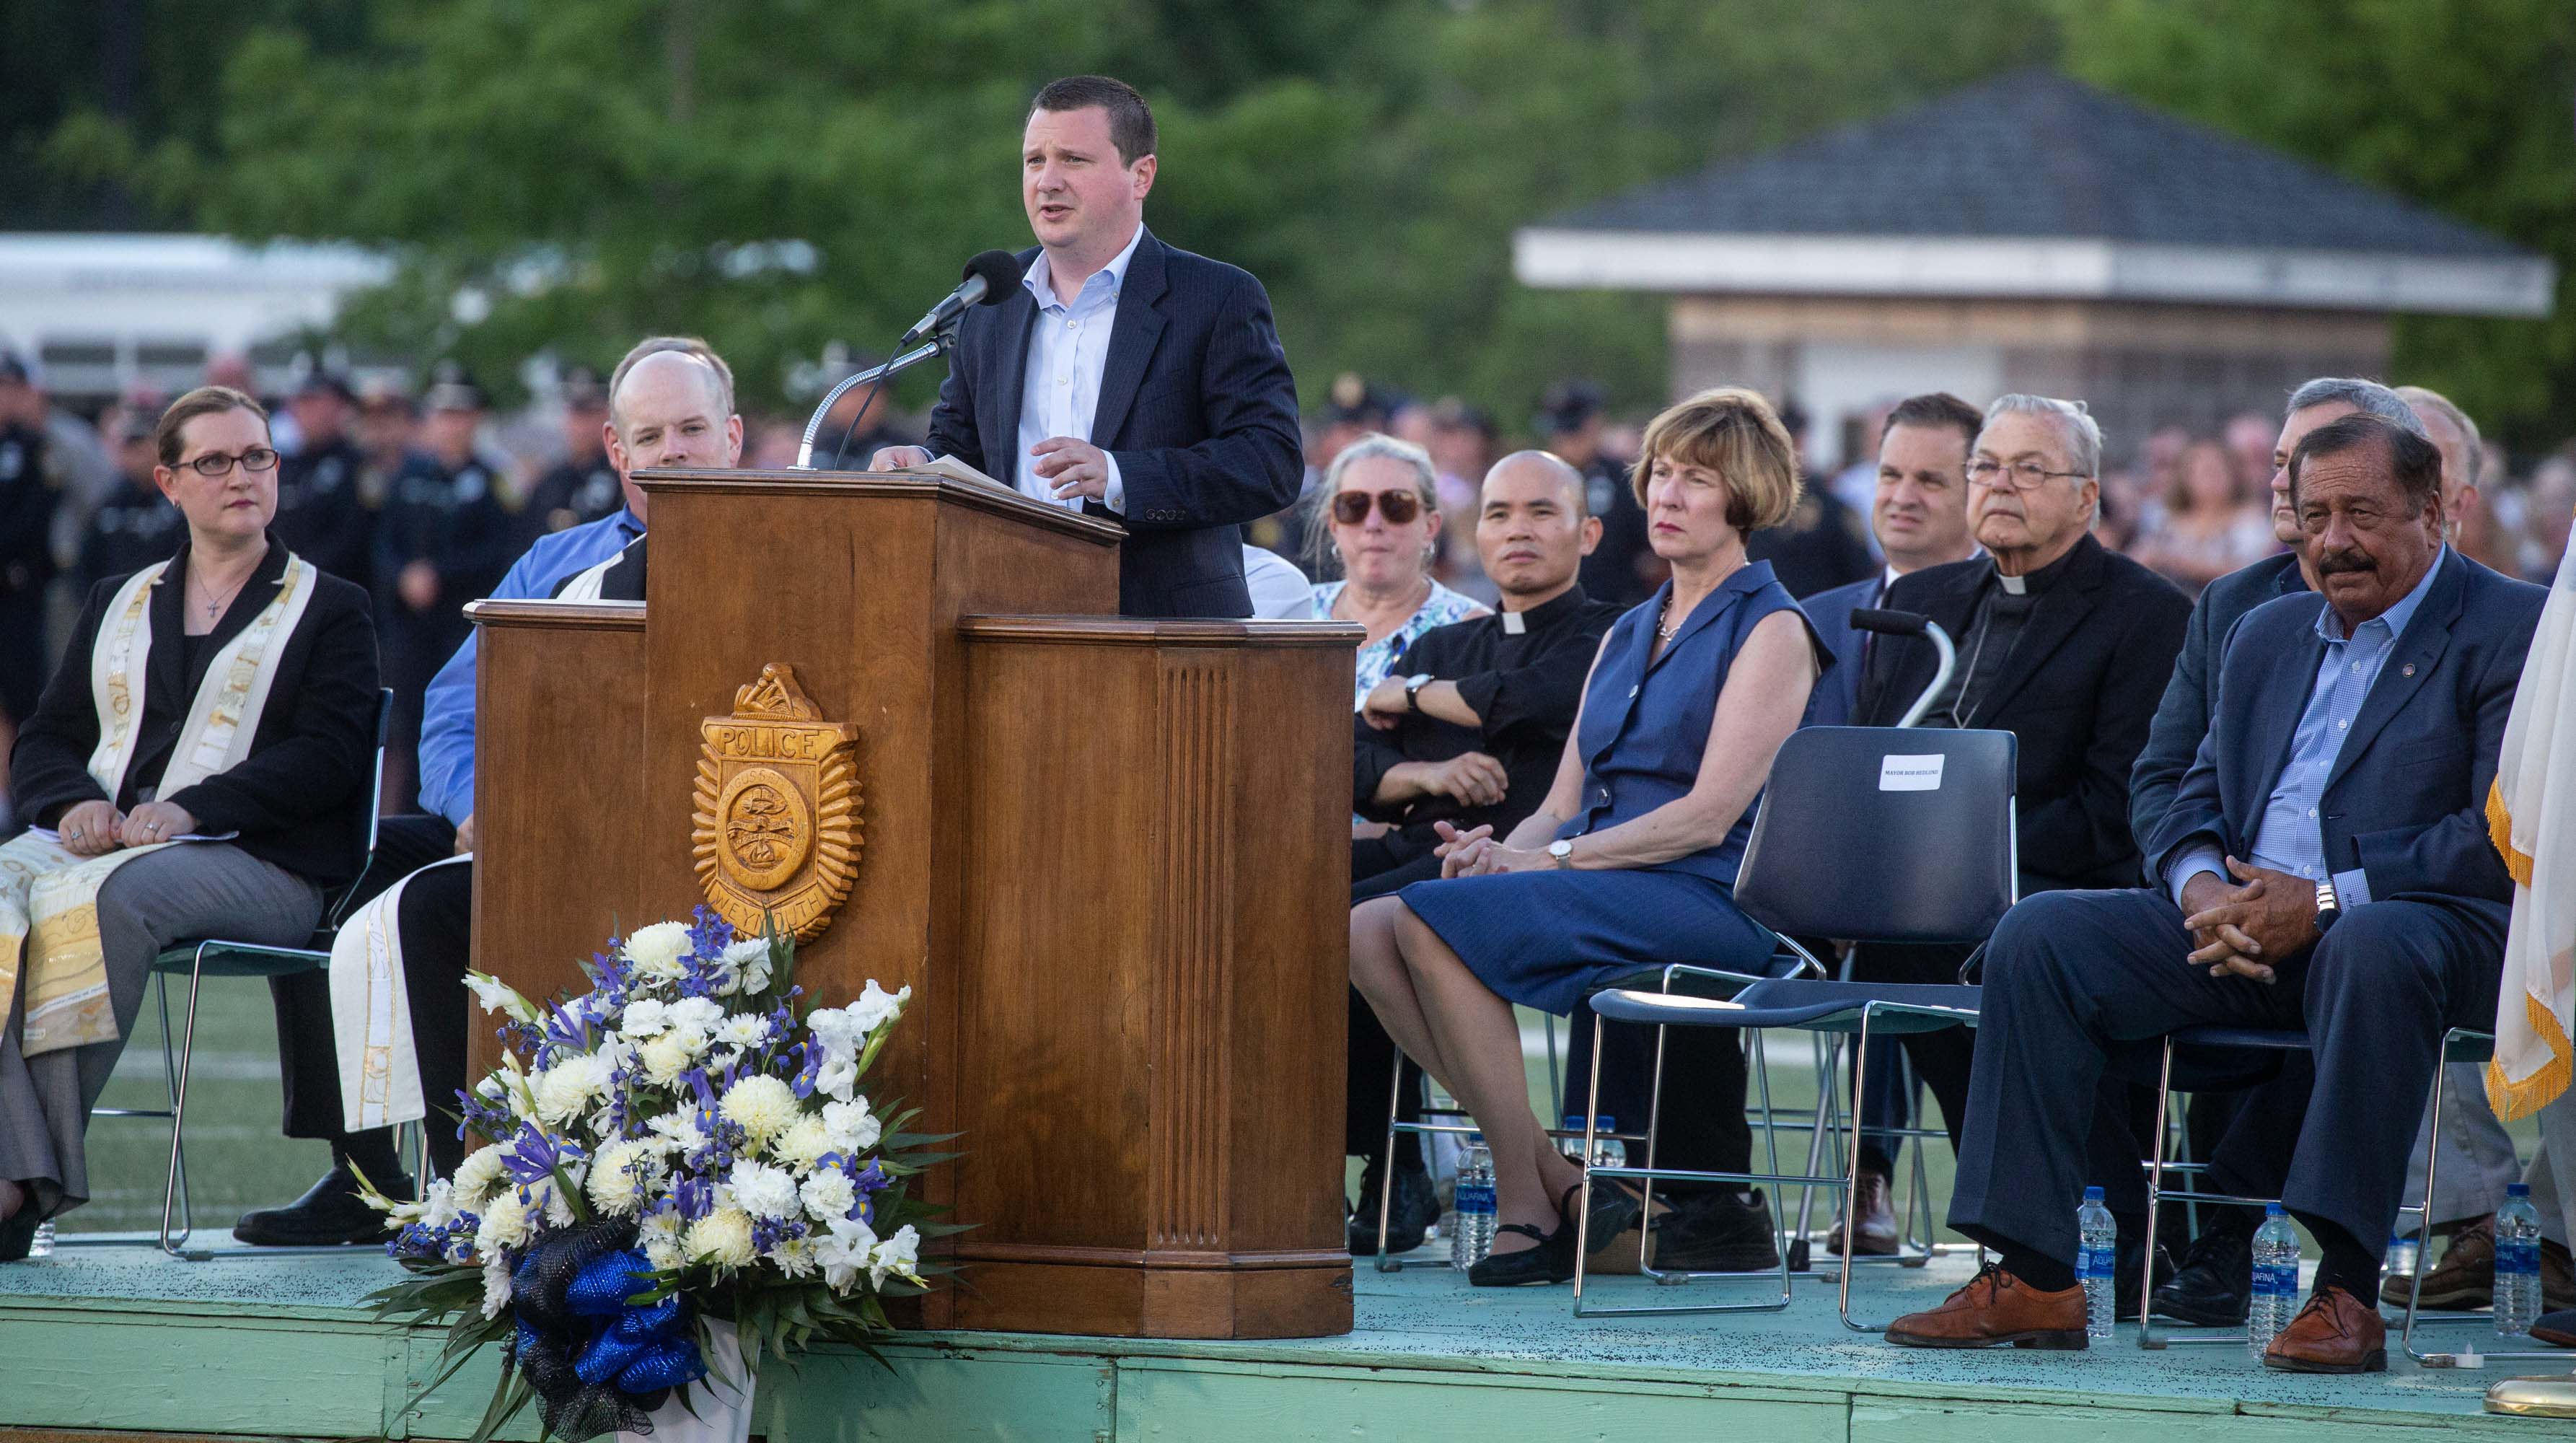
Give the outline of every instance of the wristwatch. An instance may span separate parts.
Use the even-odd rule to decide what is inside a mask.
[[[2340,918],[2339,899],[2331,879],[2316,882],[2315,899],[2316,912],[2315,926],[2321,936]]]
[[[1561,839],[1550,843],[1545,850],[1559,869],[1573,869],[1573,864],[1571,859],[1572,843],[1571,839]]]
[[[1408,711],[1419,711],[1418,692],[1435,678],[1430,673],[1418,673],[1404,679],[1404,697]]]

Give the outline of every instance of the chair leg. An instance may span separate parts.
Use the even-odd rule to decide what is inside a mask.
[[[1380,1198],[1376,1232],[1377,1245],[1375,1267],[1380,1273],[1400,1271],[1403,1265],[1390,1258],[1387,1246],[1390,1228],[1395,1139],[1405,1060],[1401,1047],[1393,1048],[1394,1056],[1390,1086],[1386,1129],[1381,1156]]]
[[[172,1139],[159,1241],[160,1249],[173,1258],[187,1257],[180,1244],[192,1234],[192,1214],[187,1220],[188,1225],[174,1242],[171,1227],[174,1207],[178,1199],[184,1141],[184,1118],[193,1047],[193,1033],[200,997],[202,978],[202,949],[192,961],[191,977],[173,1101]]]
[[[2167,1135],[2173,1041],[2167,1036],[2162,1049],[2155,1121],[2152,1134],[2151,1157],[2145,1180],[2147,1201],[2138,1342],[2142,1350],[2164,1350],[2168,1343],[2157,1334],[2151,1321],[2156,1229]]]
[[[176,1121],[180,1088],[180,1074],[168,1000],[167,973],[156,973],[154,978],[156,998],[161,1024],[161,1048],[165,1079],[165,1105]],[[184,1239],[193,1222],[193,1206],[183,1149],[174,1148],[177,1159],[177,1184]]]
[[[1576,1216],[1577,1246],[1573,1278],[1573,1301],[1577,1316],[1581,1316],[1582,1297],[1585,1288],[1589,1243],[1588,1224],[1593,1181],[1589,1165],[1583,1169]],[[1585,1115],[1587,1165],[1591,1155],[1593,1133],[1598,1115],[1598,1089],[1603,1023],[1596,1013],[1587,1089]],[[1652,1150],[1655,1119],[1651,1106],[1647,1132],[1648,1168],[1652,1168]],[[1641,1221],[1641,1254],[1650,1235],[1649,1217]],[[1646,1182],[1651,1207],[1651,1181],[1650,1177]]]
[[[1854,1044],[1853,1117],[1848,1133],[1844,1196],[1841,1214],[1839,1285],[1839,1314],[1844,1326],[1855,1331],[1884,1331],[1853,1322],[1849,1308],[1857,1214],[1852,1189],[1857,1176],[1863,1132],[1859,1109],[1866,1092],[1869,1042],[1875,1003],[1862,1006],[1860,1027]]]
[[[1541,1013],[1548,1063],[1550,1109],[1556,1108],[1564,1094],[1554,1015],[1550,1013]]]

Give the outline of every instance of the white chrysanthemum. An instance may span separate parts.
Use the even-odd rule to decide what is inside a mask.
[[[649,1262],[657,1269],[674,1269],[683,1265],[687,1257],[685,1246],[686,1223],[675,1210],[666,1209],[646,1214],[638,1226],[638,1245],[645,1250]]]
[[[782,1238],[769,1254],[770,1259],[784,1276],[790,1279],[799,1279],[811,1276],[818,1270],[819,1265],[814,1246],[809,1240],[801,1238]]]
[[[621,952],[638,976],[650,981],[663,982],[675,980],[683,974],[682,960],[692,954],[692,946],[688,927],[682,923],[666,921],[640,928],[625,941]]]
[[[688,1257],[683,1242],[665,1238],[645,1240],[641,1246],[651,1267],[657,1270],[668,1271],[677,1270],[686,1264]]]
[[[650,1144],[658,1151],[692,1153],[704,1147],[709,1139],[698,1123],[694,1109],[682,1109],[650,1119],[647,1126],[651,1135]]]
[[[811,1170],[823,1155],[833,1150],[834,1144],[832,1134],[819,1117],[805,1113],[783,1132],[771,1148],[772,1154],[779,1162],[800,1173]]]
[[[775,1219],[792,1218],[800,1209],[800,1199],[796,1179],[783,1169],[752,1161],[739,1160],[734,1163],[728,1178],[735,1205],[754,1216]]]
[[[609,1063],[602,1057],[588,1052],[568,1055],[530,1080],[538,1117],[548,1125],[563,1126],[582,1114],[595,1100],[606,1096],[610,1079]]]
[[[492,1190],[504,1176],[500,1150],[496,1145],[485,1145],[468,1154],[460,1163],[452,1180],[453,1198],[460,1209],[479,1212]]]
[[[687,1029],[709,1035],[720,1025],[727,1014],[723,1007],[711,999],[702,997],[692,997],[678,1000],[669,1006],[668,1015],[674,1029]]]
[[[469,971],[466,976],[466,984],[486,1013],[501,1012],[522,1023],[533,1021],[537,1015],[535,1007],[514,989],[489,974]]]
[[[568,1199],[560,1193],[552,1181],[548,1180],[532,1186],[530,1207],[532,1213],[541,1208],[547,1224],[553,1227],[569,1226],[575,1219],[576,1215]]]
[[[824,1171],[804,1181],[799,1191],[801,1201],[809,1216],[823,1222],[846,1217],[857,1203],[857,1197],[849,1176],[837,1169]]]
[[[757,1048],[768,1040],[773,1030],[773,1022],[767,1017],[752,1012],[729,1016],[715,1031],[715,1040],[739,1048]]]
[[[637,1139],[615,1142],[602,1149],[590,1169],[587,1185],[588,1195],[601,1212],[615,1216],[633,1214],[662,1180],[663,1168],[653,1146]]]
[[[689,1226],[684,1248],[691,1259],[726,1267],[740,1267],[750,1264],[756,1256],[753,1240],[751,1216],[737,1208],[718,1208]]]
[[[791,1126],[801,1114],[798,1101],[787,1083],[773,1076],[755,1074],[736,1081],[725,1093],[719,1107],[722,1118],[744,1128],[755,1144],[764,1144]]]
[[[661,1034],[669,1025],[667,1005],[659,999],[644,998],[629,1001],[621,1014],[618,1029],[621,1034],[630,1039],[646,1039]]]
[[[833,1140],[833,1149],[856,1156],[875,1146],[882,1136],[882,1125],[869,1110],[867,1098],[863,1096],[847,1102],[827,1102],[821,1112],[821,1120]]]
[[[845,1009],[863,1034],[873,1033],[879,1026],[899,1018],[913,991],[908,985],[893,994],[885,993],[873,978],[864,984],[862,995]]]
[[[878,1244],[871,1255],[870,1280],[872,1286],[881,1287],[887,1274],[892,1274],[917,1281],[917,1264],[920,1236],[912,1225],[907,1224],[898,1229],[896,1233]]]
[[[878,1240],[872,1229],[864,1222],[853,1219],[835,1219],[828,1224],[828,1234],[815,1238],[815,1258],[822,1264],[826,1283],[836,1291],[847,1291],[871,1265]]]
[[[505,1260],[498,1253],[486,1251],[483,1269],[484,1294],[481,1309],[482,1316],[487,1320],[495,1318],[510,1301],[513,1294],[512,1273]]]
[[[482,1208],[475,1239],[478,1254],[488,1259],[493,1258],[504,1248],[524,1246],[529,1234],[528,1207],[515,1188],[504,1187],[496,1192]]]
[[[691,1065],[695,1054],[677,1033],[665,1032],[644,1045],[637,1053],[637,1061],[649,1081],[665,1087],[674,1084]]]

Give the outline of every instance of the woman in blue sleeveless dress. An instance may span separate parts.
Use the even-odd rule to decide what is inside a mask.
[[[1513,1002],[1565,1015],[1600,980],[1647,965],[1678,962],[1758,971],[1773,952],[1773,935],[1737,910],[1731,895],[1759,793],[1777,749],[1796,726],[1828,653],[1767,563],[1747,561],[1745,536],[1786,519],[1798,496],[1796,450],[1768,403],[1751,391],[1721,387],[1675,405],[1650,425],[1634,479],[1656,553],[1672,564],[1673,580],[1614,625],[1597,656],[1557,779],[1538,812],[1501,840],[1482,827],[1444,844],[1444,876],[1354,908],[1351,941],[1353,980],[1407,1055],[1424,1064],[1474,1116],[1495,1156],[1500,1224],[1493,1255],[1470,1272],[1476,1286],[1562,1281],[1573,1274],[1575,1227],[1567,1214],[1582,1174],[1555,1150],[1531,1110]]]

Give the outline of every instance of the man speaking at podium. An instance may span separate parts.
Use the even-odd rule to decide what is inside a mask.
[[[928,447],[888,447],[871,458],[874,471],[925,463],[943,451],[1039,500],[1122,521],[1120,613],[1134,617],[1250,617],[1238,526],[1293,503],[1303,474],[1295,392],[1263,287],[1247,271],[1165,245],[1143,227],[1143,204],[1157,173],[1155,124],[1143,97],[1120,80],[1085,75],[1051,82],[1036,95],[1024,132],[1022,200],[1040,246],[1019,256],[1027,267],[1020,290],[1002,302],[966,311],[932,421]]]

